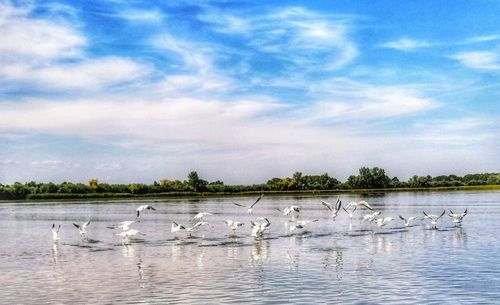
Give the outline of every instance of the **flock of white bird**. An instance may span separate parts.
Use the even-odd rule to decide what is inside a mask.
[[[344,208],[339,197],[334,204],[321,200],[321,204],[331,213],[330,218],[335,221],[341,209],[352,219],[354,214],[358,208],[367,209],[374,212],[363,215],[361,219],[361,223],[369,223],[381,229],[394,220],[393,217],[381,215],[381,211],[376,211],[365,201],[349,202]],[[136,210],[136,216],[134,220],[130,220],[124,221],[109,227],[111,229],[121,229],[122,232],[115,234],[120,237],[123,244],[128,243],[134,238],[144,234],[136,229],[130,227],[140,221],[141,213],[148,210],[157,210],[148,204],[139,206]],[[207,212],[199,212],[192,218],[193,226],[185,226],[173,221],[171,225],[171,233],[178,234],[185,231],[188,237],[201,228],[209,224],[205,218],[214,214]],[[308,220],[299,220],[301,209],[298,205],[291,205],[282,209],[277,208],[283,215],[289,217],[290,224],[289,229],[291,233],[303,229],[310,223],[319,221],[318,219]],[[257,239],[261,239],[272,224],[267,217],[259,217],[254,220],[250,221],[251,229],[251,236]],[[419,220],[427,222],[429,229],[437,229],[439,220],[446,214],[445,210],[439,215],[429,214],[423,211],[424,217]],[[451,209],[448,215],[452,220],[452,223],[456,226],[460,226],[464,218],[467,214],[467,209],[462,213],[454,213]],[[224,222],[230,230],[233,237],[236,233],[236,230],[244,225],[244,222],[233,220],[224,220]],[[75,223],[72,223],[78,230],[82,240],[87,240],[87,229],[92,221],[88,221],[80,225]],[[235,202],[232,203],[237,206],[246,208],[249,215],[253,215],[253,210],[256,204],[265,196],[262,194],[250,205],[246,206]],[[57,243],[60,239],[59,233],[61,226],[53,223],[52,227],[53,241]],[[403,222],[405,227],[410,227],[412,222],[418,218],[414,216],[406,217],[398,215]]]

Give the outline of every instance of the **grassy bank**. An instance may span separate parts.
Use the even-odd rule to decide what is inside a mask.
[[[177,198],[212,198],[225,197],[248,196],[256,196],[263,193],[259,191],[246,191],[244,192],[175,192],[144,194],[116,193],[99,193],[77,194],[54,193],[32,194],[28,196],[27,201],[51,201],[56,200],[67,201],[97,199],[108,200],[129,200]],[[413,188],[393,188],[371,189],[345,189],[323,190],[306,190],[284,191],[269,191],[263,192],[267,196],[303,196],[341,194],[359,194],[374,193],[397,192],[423,192],[446,191],[479,191],[500,190],[500,185],[479,185],[477,186],[463,186],[441,187]]]

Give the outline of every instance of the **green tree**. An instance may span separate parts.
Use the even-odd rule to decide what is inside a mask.
[[[188,175],[188,179],[186,183],[189,186],[195,191],[199,192],[201,191],[205,191],[207,186],[208,182],[200,178],[199,177],[197,172],[195,171],[191,171]]]

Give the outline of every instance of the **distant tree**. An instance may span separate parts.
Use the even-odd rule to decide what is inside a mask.
[[[93,192],[97,192],[98,188],[99,188],[99,184],[98,179],[92,179],[88,181],[89,187]]]
[[[195,171],[191,171],[188,175],[186,184],[192,188],[193,190],[198,192],[201,191],[205,191],[207,186],[208,182],[200,178],[199,177],[197,172]]]
[[[363,167],[359,169],[359,175],[355,176],[349,176],[347,183],[350,187],[355,188],[369,189],[370,188],[388,188],[391,184],[391,179],[385,174],[385,170],[377,167],[369,168]]]

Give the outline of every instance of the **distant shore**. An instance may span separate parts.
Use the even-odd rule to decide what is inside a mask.
[[[26,199],[20,200],[0,200],[0,202],[33,202],[56,201],[76,201],[97,199],[102,201],[113,200],[143,200],[166,199],[175,199],[184,198],[188,199],[205,198],[213,198],[234,197],[259,195],[263,193],[267,196],[319,196],[341,194],[362,194],[375,193],[398,192],[429,192],[452,191],[483,191],[500,190],[500,185],[478,185],[476,186],[458,186],[436,187],[406,188],[391,188],[369,189],[343,189],[321,190],[305,190],[283,191],[254,191],[232,192],[172,192],[149,194],[111,193],[66,194],[54,193],[35,194]]]

